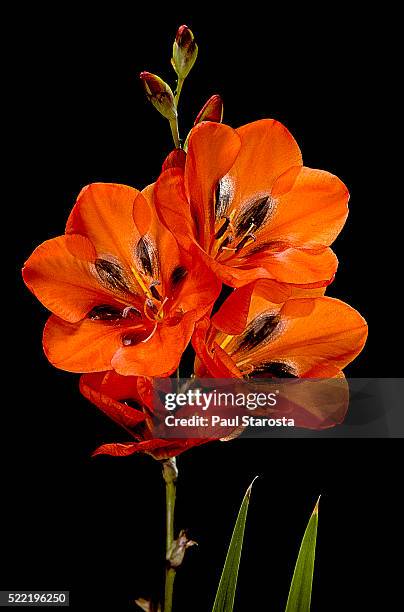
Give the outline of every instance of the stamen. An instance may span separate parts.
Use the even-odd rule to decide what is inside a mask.
[[[153,297],[149,289],[145,283],[141,275],[136,269],[134,266],[131,266],[131,270],[137,282],[141,288],[144,294],[149,297]]]
[[[138,317],[141,317],[141,312],[136,308],[132,306],[126,306],[122,312],[122,317],[125,318],[132,318],[131,314],[132,315],[134,315]]]
[[[222,342],[220,345],[221,348],[224,349],[230,343],[234,336],[232,335],[227,335],[227,336]]]
[[[230,221],[229,217],[226,217],[223,223],[215,235],[215,239],[219,239],[224,235],[228,228],[230,223]]]
[[[152,283],[150,286],[150,290],[152,295],[156,300],[161,301],[162,299],[162,297],[156,287],[155,283]]]
[[[152,338],[156,331],[158,326],[158,323],[156,322],[154,327],[152,331],[147,338],[146,338],[140,341],[143,343],[145,343]]]
[[[156,314],[156,317],[160,319],[164,317],[160,315],[163,313],[163,309],[165,304],[168,300],[168,297],[165,297],[163,301]]]
[[[235,250],[238,252],[244,248],[245,247],[255,242],[256,238],[252,233],[245,235],[238,244]]]
[[[145,300],[144,307],[144,313],[145,315],[150,321],[155,322],[155,318],[154,316],[152,317],[148,314],[147,309],[148,308],[152,311],[154,315],[158,312],[158,310],[154,303],[152,299],[148,298]]]
[[[220,246],[219,247],[219,254],[221,250],[231,250],[231,248],[227,246],[232,243],[234,239],[233,235],[229,234],[222,242]]]
[[[252,221],[249,228],[247,230],[242,237],[242,239],[248,236],[256,226],[254,222],[253,223],[254,219],[252,217]]]
[[[163,310],[164,306],[168,300],[166,296],[158,308],[151,298],[146,298],[144,305],[144,313],[147,318],[153,323],[161,321],[164,317],[164,313]],[[151,311],[153,316],[149,314],[147,308]]]
[[[249,229],[252,222],[254,222],[256,228],[260,228],[266,221],[273,207],[273,202],[269,195],[248,203],[238,217],[236,224],[237,228],[236,235],[242,237],[251,230]]]

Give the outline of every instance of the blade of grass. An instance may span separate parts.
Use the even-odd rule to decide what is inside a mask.
[[[221,577],[212,610],[212,612],[232,612],[234,603],[241,553],[243,542],[247,514],[252,486],[257,477],[256,477],[249,486],[243,499],[234,528]]]
[[[286,607],[285,612],[310,612],[312,586],[318,522],[318,512],[319,498],[315,506],[306,528],[301,544],[293,575]]]

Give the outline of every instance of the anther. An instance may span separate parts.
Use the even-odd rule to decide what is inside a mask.
[[[162,299],[162,297],[156,287],[155,283],[152,283],[150,286],[150,291],[152,295],[156,300],[161,301]]]
[[[250,234],[245,235],[238,244],[235,250],[236,252],[237,253],[246,246],[254,242],[255,242],[256,238],[254,234],[248,233]]]
[[[225,217],[224,222],[216,233],[215,236],[216,239],[219,239],[224,235],[228,228],[230,223],[230,219],[227,217]]]
[[[122,313],[122,317],[125,318],[133,318],[133,316],[140,317],[141,317],[141,312],[136,308],[132,306],[128,306],[123,309]]]

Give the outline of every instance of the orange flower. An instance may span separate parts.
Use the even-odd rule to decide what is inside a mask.
[[[188,449],[209,441],[209,439],[169,439],[153,438],[152,399],[152,389],[150,381],[141,377],[121,376],[114,371],[81,375],[80,384],[81,393],[132,436],[133,441],[125,443],[113,443],[105,444],[96,449],[92,456],[103,454],[118,456],[127,456],[139,452],[148,454],[159,460],[166,459],[177,455]]]
[[[210,122],[202,123],[193,128],[190,137],[185,169],[172,167],[163,172],[156,184],[155,196],[159,215],[185,248],[200,255],[223,281],[232,286],[241,286],[258,278],[272,278],[289,284],[322,286],[332,282],[337,266],[337,259],[329,247],[342,228],[347,216],[348,190],[338,178],[327,172],[304,167],[298,145],[285,127],[275,120],[268,119],[252,123],[235,130],[228,126]]]
[[[193,261],[190,255],[181,252],[174,237],[158,220],[151,202],[153,186],[148,186],[142,193],[128,186],[98,183],[90,185],[82,190],[68,220],[65,235],[46,241],[36,249],[26,263],[23,274],[27,286],[53,314],[48,321],[44,331],[43,346],[49,361],[57,367],[73,372],[96,372],[113,369],[123,375],[160,376],[174,371],[190,338],[196,321],[210,309],[220,290],[220,285],[206,267]]]
[[[224,377],[225,372],[238,376],[311,377],[331,377],[338,373],[360,353],[367,338],[367,323],[357,311],[338,299],[324,296],[293,298],[276,304],[268,299],[268,288],[259,281],[234,291],[209,322],[206,318],[198,324],[193,341],[198,356],[195,371],[197,375],[212,374]],[[233,312],[239,312],[238,318],[231,317]]]
[[[224,378],[230,377],[319,378],[343,377],[342,370],[361,352],[367,338],[367,324],[358,312],[340,300],[324,296],[292,298],[277,304],[267,298],[272,289],[267,286],[265,281],[260,281],[235,290],[210,321],[206,317],[198,324],[193,337],[193,343],[196,353],[195,372],[197,376]],[[312,427],[321,427],[330,425],[322,414],[309,419],[306,413],[300,424]],[[308,409],[314,413],[317,407],[311,404]],[[237,317],[231,317],[234,312],[238,313]],[[279,293],[278,300],[283,299]]]

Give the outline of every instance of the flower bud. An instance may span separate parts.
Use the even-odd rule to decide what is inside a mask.
[[[198,47],[194,39],[194,36],[192,32],[186,25],[182,25],[178,30],[173,46],[173,53],[171,62],[177,74],[179,79],[184,80],[193,66],[197,57],[198,51]]]
[[[147,98],[163,116],[169,120],[174,120],[177,116],[177,111],[173,93],[169,85],[156,75],[146,72],[141,72],[140,77],[143,82]]]
[[[205,104],[195,119],[194,126],[203,121],[209,121],[221,123],[223,116],[223,101],[219,95],[213,95]]]

